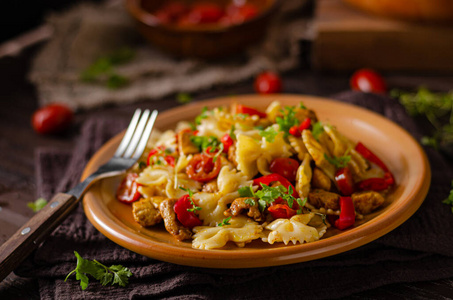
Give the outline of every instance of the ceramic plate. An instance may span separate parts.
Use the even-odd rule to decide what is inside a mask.
[[[269,96],[243,95],[215,99],[186,105],[161,113],[156,122],[156,128],[162,130],[171,128],[182,119],[191,120],[200,113],[204,106],[211,108],[229,104],[233,101],[264,109],[272,100],[278,100],[286,105],[294,105],[302,101],[307,107],[315,110],[319,119],[336,126],[341,132],[354,141],[360,141],[366,145],[386,163],[394,174],[397,183],[384,206],[348,230],[342,231],[330,228],[323,239],[312,243],[285,246],[282,242],[271,245],[256,240],[242,248],[232,245],[220,250],[206,250],[192,249],[190,241],[181,242],[176,240],[161,226],[143,228],[132,219],[131,206],[115,201],[115,192],[120,179],[116,178],[102,180],[89,191],[84,198],[84,210],[89,220],[97,229],[114,242],[137,253],[160,260],[183,265],[214,268],[248,268],[281,265],[308,261],[340,253],[368,243],[396,228],[410,217],[420,206],[428,192],[431,175],[428,161],[424,152],[417,142],[400,126],[377,114],[359,107],[321,98],[296,95],[275,95]],[[84,178],[112,156],[122,137],[121,133],[109,141],[90,160],[83,173]]]

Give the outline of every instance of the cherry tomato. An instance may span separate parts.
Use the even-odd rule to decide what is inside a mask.
[[[354,184],[351,172],[349,168],[345,167],[338,170],[335,175],[335,180],[340,191],[343,196],[350,196],[354,191]]]
[[[295,215],[297,214],[296,210],[292,209],[286,204],[277,204],[270,206],[268,209],[269,212],[274,219],[284,218],[286,219],[290,218]]]
[[[289,158],[275,158],[270,164],[270,170],[272,173],[276,173],[282,176],[291,182],[295,182],[297,171],[299,167],[299,163],[297,160]]]
[[[196,226],[200,226],[202,225],[202,221],[197,217],[193,211],[188,211],[188,209],[192,209],[193,205],[190,200],[190,197],[187,193],[186,195],[182,196],[175,204],[173,208],[179,221],[180,221],[182,225],[188,228],[192,228]]]
[[[173,167],[175,166],[175,158],[172,156],[165,153],[165,149],[162,145],[158,147],[150,150],[150,151],[147,158],[147,165],[152,165],[160,161],[162,157],[163,159],[167,165],[169,165]]]
[[[122,181],[118,187],[116,195],[116,198],[120,201],[126,203],[131,203],[136,201],[140,199],[141,195],[138,191],[138,187],[140,186],[136,181],[138,175],[134,173],[128,173],[124,179]]]
[[[187,16],[187,21],[190,23],[195,24],[214,23],[218,21],[223,17],[225,13],[221,6],[213,3],[199,3],[193,5]]]
[[[186,168],[186,172],[189,178],[202,182],[206,182],[211,180],[215,178],[219,174],[221,166],[220,158],[216,156],[215,162],[213,156],[205,153],[201,153],[195,155],[189,162]]]
[[[353,90],[358,90],[363,92],[374,93],[386,93],[387,89],[386,83],[381,75],[377,72],[371,69],[358,69],[352,76],[350,80],[350,85]]]
[[[261,118],[263,118],[267,117],[267,114],[258,110],[244,105],[238,104],[236,106],[236,113],[239,114],[257,115],[258,116]]]
[[[59,133],[69,128],[72,122],[74,115],[73,111],[66,106],[62,104],[54,103],[43,107],[35,111],[32,116],[31,121],[33,127],[36,132],[42,134],[52,134]]]
[[[278,74],[268,71],[266,71],[261,73],[255,78],[254,85],[255,91],[260,94],[265,94],[278,93],[282,91],[282,81]]]

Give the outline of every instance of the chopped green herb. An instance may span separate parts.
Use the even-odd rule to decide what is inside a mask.
[[[337,169],[346,167],[349,162],[350,162],[351,158],[351,156],[350,155],[346,155],[339,157],[330,157],[326,154],[324,154],[324,158],[325,157],[327,161],[334,165]]]
[[[444,199],[442,203],[446,204],[451,206],[451,211],[453,214],[453,179],[451,182],[451,188],[448,198]]]
[[[399,90],[391,90],[391,96],[397,99],[405,108],[408,113],[413,116],[423,116],[432,124],[432,136],[423,137],[421,141],[423,145],[431,146],[437,149],[442,145],[446,146],[447,145],[451,146],[453,143],[453,91],[446,93],[435,93],[424,87],[420,87],[416,92],[407,92]]]
[[[240,119],[245,120],[248,116],[249,118],[249,114],[239,113],[240,114],[236,114],[235,116]]]
[[[193,192],[189,189],[187,189],[183,187],[179,186],[179,190],[180,189],[187,192],[189,195],[189,199],[192,206],[192,208],[187,209],[187,211],[192,212],[198,211],[202,209],[202,208],[196,205],[193,200]]]
[[[238,189],[238,192],[241,197],[255,197],[254,192],[252,186],[245,186]]]
[[[259,132],[260,136],[264,137],[265,139],[268,143],[272,143],[275,141],[275,137],[276,137],[278,133],[274,128],[273,126],[269,126],[264,130],[262,130]]]
[[[301,101],[299,104],[299,108],[302,109],[307,109],[307,108]]]
[[[187,93],[183,93],[181,92],[176,95],[177,102],[181,104],[186,104],[191,102],[192,101],[192,97],[191,95]]]
[[[200,125],[202,120],[202,119],[206,119],[208,117],[209,113],[209,111],[207,107],[206,106],[202,108],[202,110],[201,114],[196,117],[195,119],[195,123],[196,125]]]
[[[189,137],[192,143],[200,149],[200,151],[204,151],[209,147],[211,147],[210,152],[213,153],[215,152],[217,148],[221,145],[223,145],[217,137],[213,136],[198,136],[194,135]]]
[[[228,217],[222,220],[222,222],[217,224],[217,226],[219,226],[232,225],[228,222],[231,220],[231,216]]]
[[[304,199],[298,198],[296,200],[299,206],[299,209],[297,210],[297,214],[302,214],[303,210],[303,208],[308,200],[306,196]]]
[[[317,140],[319,139],[319,135],[321,135],[324,131],[323,125],[322,123],[318,121],[312,127],[312,133],[313,137]]]
[[[31,209],[36,213],[37,212],[46,206],[48,202],[47,200],[41,197],[42,198],[39,198],[33,202],[29,202],[28,201],[27,206]]]
[[[282,114],[283,112],[283,117],[280,117],[280,116],[276,118],[276,122],[279,126],[279,130],[283,132],[284,132],[285,137],[289,135],[289,132],[290,128],[294,126],[299,124],[299,121],[295,116],[296,113],[294,108],[289,106],[285,106],[284,109],[281,109]]]
[[[104,286],[108,284],[114,285],[117,284],[124,287],[128,284],[128,278],[132,276],[131,271],[127,268],[120,265],[113,265],[108,267],[101,263],[95,260],[90,261],[82,258],[75,250],[74,253],[77,259],[77,264],[76,268],[67,275],[65,281],[74,273],[76,273],[76,279],[80,281],[80,285],[84,291],[88,287],[89,279],[88,274],[100,282]]]
[[[248,205],[253,206],[256,204],[255,200],[252,198],[248,198],[244,200],[244,203]]]
[[[99,58],[91,65],[81,73],[80,78],[82,81],[94,83],[95,82],[99,82],[105,84],[108,88],[115,89],[123,87],[129,83],[129,80],[125,77],[116,73],[114,70],[115,66],[123,64],[128,62],[132,60],[135,55],[133,51],[129,48],[121,48],[107,56]]]
[[[229,134],[229,136],[232,138],[230,139],[237,140],[237,138],[234,132],[236,129],[234,124],[233,124],[230,129]]]
[[[147,165],[145,162],[141,161],[138,163],[138,167],[141,169],[145,168]]]

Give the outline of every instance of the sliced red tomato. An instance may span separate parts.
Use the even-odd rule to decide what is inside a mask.
[[[295,182],[297,171],[300,165],[298,161],[294,159],[288,158],[275,158],[270,164],[269,168],[272,173],[276,173],[282,176],[291,182]]]
[[[116,198],[120,201],[126,203],[131,203],[136,201],[140,199],[141,198],[141,194],[139,193],[138,188],[141,185],[136,182],[138,175],[134,173],[128,173],[124,179],[122,181],[118,187],[116,195]]]
[[[274,219],[284,218],[286,219],[290,218],[295,215],[296,215],[297,211],[293,209],[292,209],[286,204],[276,204],[269,207],[268,206],[268,210],[271,215]]]
[[[354,72],[350,80],[351,89],[371,93],[386,93],[387,89],[386,83],[383,78],[379,73],[374,70],[370,69],[360,69]]]
[[[267,117],[267,114],[258,110],[241,104],[237,104],[236,107],[236,113],[239,114],[257,115],[258,116],[261,118],[263,118]]]
[[[335,176],[335,180],[340,191],[343,196],[350,196],[354,191],[354,184],[351,172],[349,168],[347,167],[343,167],[345,168],[341,168],[336,172]]]
[[[189,178],[202,182],[206,182],[216,178],[220,171],[221,165],[220,158],[218,157],[214,160],[214,156],[204,153],[200,153],[193,156],[193,157],[189,162],[186,168],[186,172]]]
[[[192,209],[193,205],[190,200],[190,196],[187,194],[178,199],[173,208],[176,214],[177,218],[181,223],[184,226],[191,229],[192,228],[196,226],[200,226],[202,225],[202,221],[197,217],[193,211],[189,211],[188,209]]]
[[[269,71],[266,71],[259,74],[258,75],[255,79],[254,84],[254,88],[257,93],[261,94],[265,94],[280,93],[282,90],[282,81],[280,77],[277,73]]]

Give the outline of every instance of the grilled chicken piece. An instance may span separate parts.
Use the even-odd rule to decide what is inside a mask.
[[[326,191],[330,191],[332,182],[331,181],[329,177],[320,169],[316,167],[315,167],[313,171],[312,178],[312,187],[315,189],[321,189]]]
[[[186,239],[190,239],[193,233],[187,228],[182,225],[177,219],[176,214],[173,209],[174,205],[178,200],[176,199],[166,199],[159,206],[166,230],[171,234],[177,239],[181,241]]]
[[[352,200],[354,204],[355,210],[359,213],[364,214],[368,214],[370,213],[383,204],[385,200],[383,196],[379,193],[375,191],[364,191],[362,192],[358,192],[351,195]]]
[[[144,198],[138,201],[137,201],[132,204],[132,211],[134,219],[136,222],[145,227],[152,226],[162,221],[162,218],[159,210],[155,208],[155,207],[151,198]]]
[[[235,217],[241,214],[243,210],[248,210],[247,216],[251,217],[252,218],[256,221],[262,221],[263,217],[258,207],[258,201],[255,199],[248,197],[242,197],[234,200],[231,205],[230,208],[223,212],[226,217],[231,216]],[[255,205],[251,205],[245,202],[246,199],[253,199]]]
[[[195,145],[192,142],[190,138],[192,135],[192,133],[186,130],[182,130],[178,132],[178,150],[180,154],[188,155],[191,154],[199,153],[199,148]]]
[[[309,193],[308,198],[309,203],[313,205],[318,208],[322,207],[326,209],[331,209],[335,211],[340,209],[339,201],[340,197],[338,194],[319,189],[315,189]]]
[[[214,193],[218,192],[217,180],[215,179],[216,180],[212,180],[203,185],[202,190],[204,192],[210,193]]]

